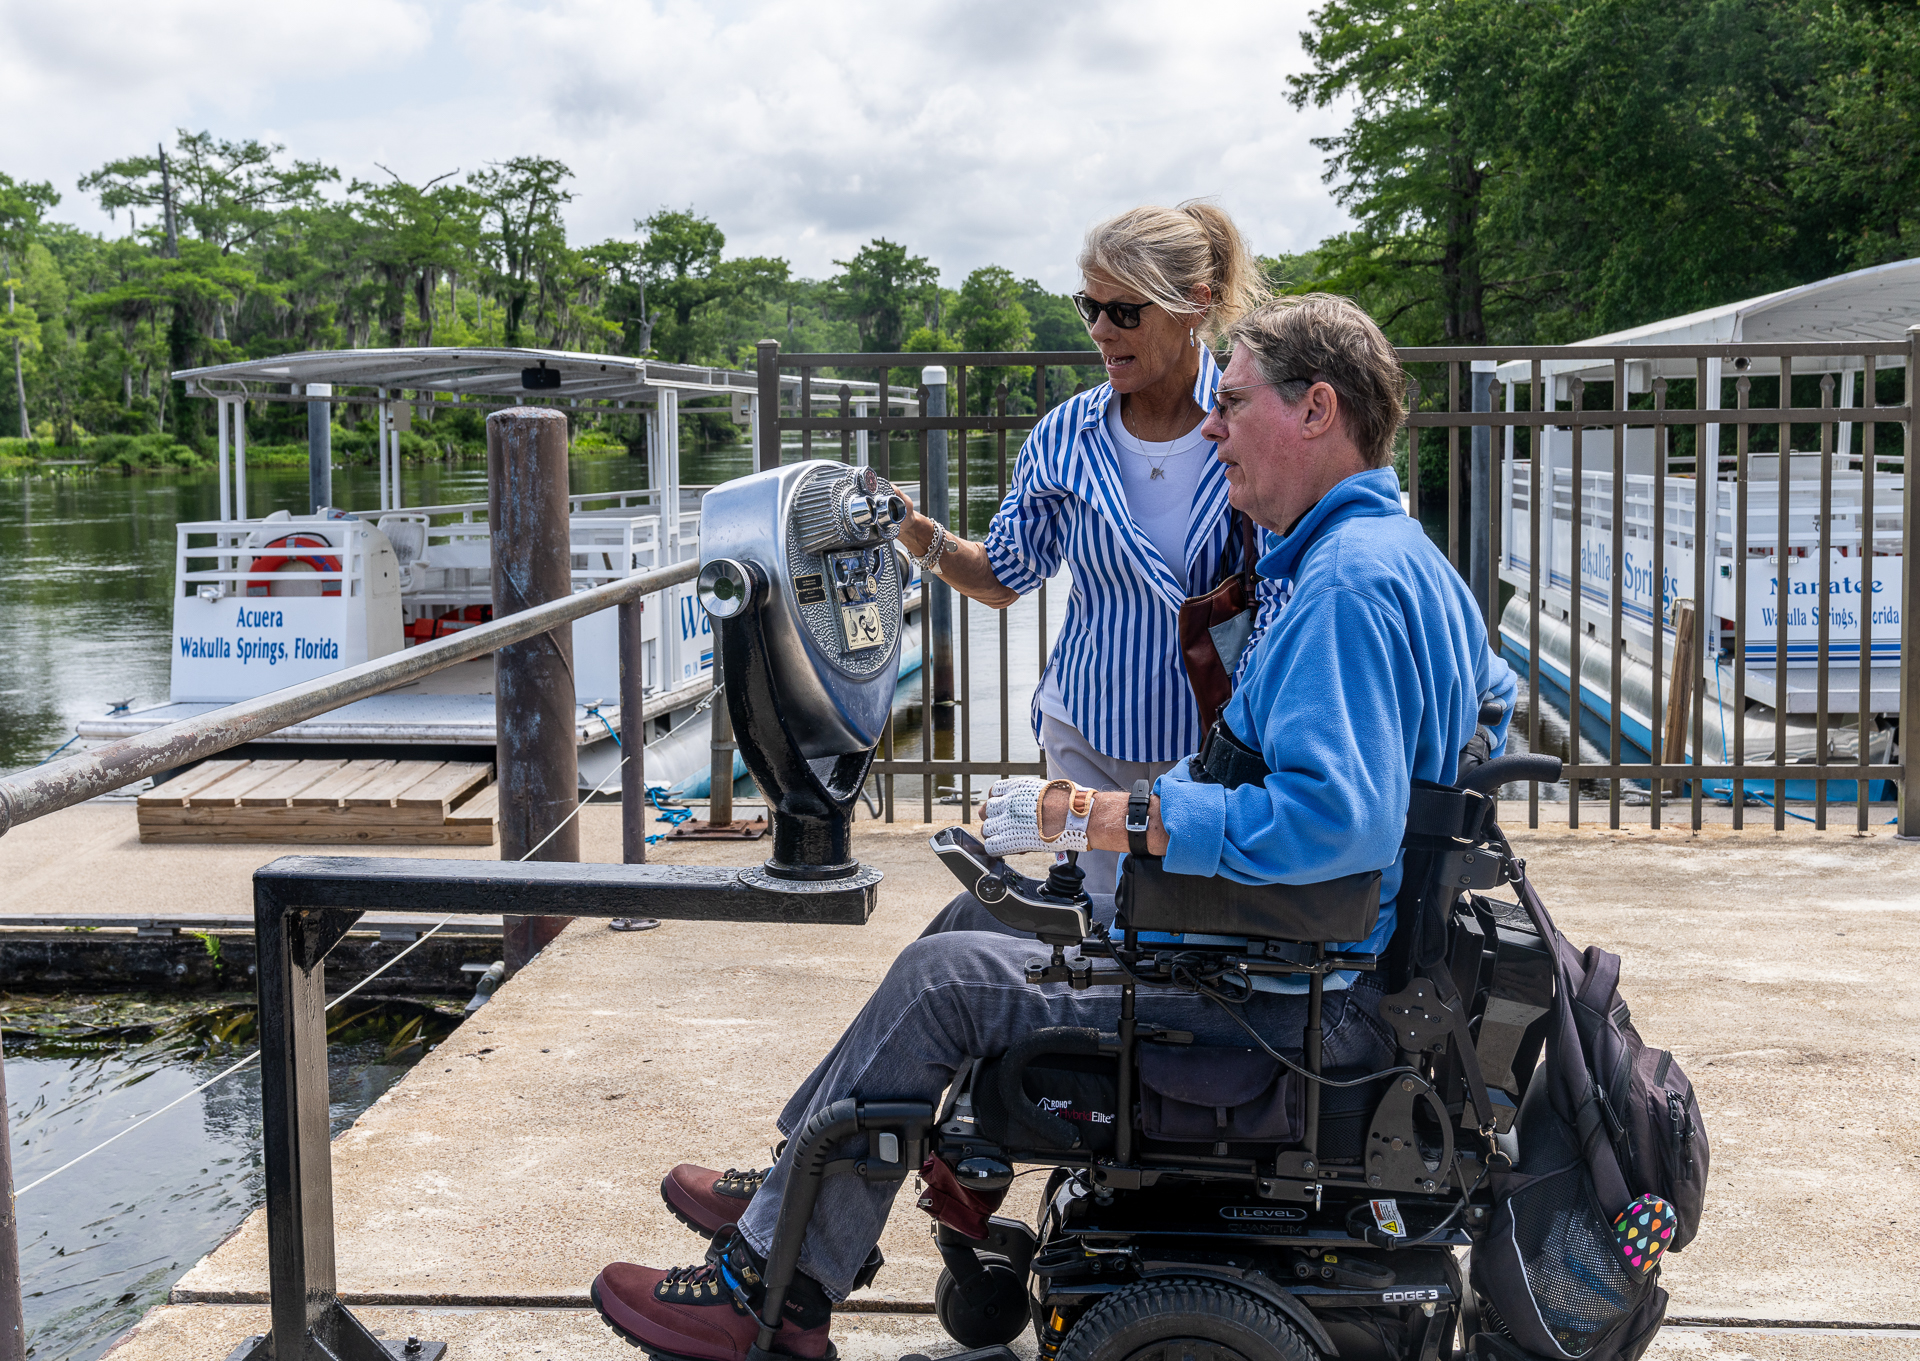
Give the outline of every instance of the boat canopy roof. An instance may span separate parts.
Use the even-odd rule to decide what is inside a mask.
[[[673,389],[683,397],[758,393],[758,376],[755,372],[666,362],[627,356],[502,347],[409,347],[304,352],[174,372],[173,377],[186,383],[188,395],[302,400],[306,384],[331,384],[339,398],[341,388],[363,388],[397,396],[401,390],[509,402],[530,398],[628,405],[651,405],[657,392]],[[814,402],[835,401],[843,384],[856,400],[875,400],[875,381],[815,380],[811,394]],[[888,392],[893,403],[914,403],[916,390],[896,384]],[[558,382],[537,379],[529,387],[526,374],[540,369],[558,375]],[[798,374],[781,374],[782,389],[798,391]]]
[[[1867,268],[1788,289],[1577,342],[1584,346],[1662,346],[1866,341],[1881,342],[1903,340],[1909,327],[1920,322],[1920,258]],[[1608,381],[1612,376],[1612,361],[1601,359],[1544,360],[1542,375]],[[1693,378],[1696,372],[1694,357],[1668,357],[1633,361],[1652,368],[1634,378]],[[1802,356],[1794,360],[1794,373],[1858,370],[1863,366],[1859,356],[1821,361]],[[1495,372],[1503,383],[1525,383],[1529,377],[1529,362],[1518,360],[1501,363]],[[1778,358],[1755,356],[1742,372],[1777,374]]]

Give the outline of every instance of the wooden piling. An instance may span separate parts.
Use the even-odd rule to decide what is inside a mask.
[[[558,628],[500,649],[495,656],[501,860],[579,861],[578,786],[572,630]],[[568,483],[568,424],[563,411],[523,406],[494,412],[487,420],[493,611],[497,619],[571,594]],[[505,917],[505,959],[510,975],[560,933],[570,917]]]
[[[1661,748],[1653,757],[1661,764],[1677,764],[1684,761],[1686,724],[1692,708],[1692,693],[1700,667],[1695,641],[1695,606],[1693,601],[1683,599],[1675,602],[1674,613],[1675,634]],[[1682,792],[1682,781],[1669,781],[1668,792],[1676,796]]]

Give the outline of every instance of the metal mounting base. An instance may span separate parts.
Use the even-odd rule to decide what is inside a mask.
[[[447,1350],[447,1344],[441,1341],[415,1338],[403,1339],[379,1339],[379,1344],[392,1361],[441,1361]],[[253,1335],[237,1346],[228,1356],[225,1361],[269,1361],[271,1350],[268,1335]]]
[[[860,863],[852,872],[839,878],[814,880],[787,879],[772,874],[763,866],[744,867],[737,872],[737,880],[748,887],[773,893],[803,896],[864,891],[877,888],[885,874],[876,868]]]

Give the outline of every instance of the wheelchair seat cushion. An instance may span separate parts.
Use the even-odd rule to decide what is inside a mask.
[[[1129,855],[1124,861],[1117,902],[1117,915],[1136,931],[1159,931],[1302,942],[1346,942],[1367,940],[1379,922],[1381,873],[1373,870],[1315,884],[1244,884],[1222,877],[1180,875],[1167,872],[1158,858]]]

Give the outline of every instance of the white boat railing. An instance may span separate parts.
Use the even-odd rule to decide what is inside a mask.
[[[1898,661],[1901,643],[1889,617],[1876,624],[1874,610],[1845,608],[1870,597],[1887,602],[1898,593],[1904,476],[1875,473],[1871,531],[1865,527],[1865,496],[1860,461],[1834,457],[1823,517],[1818,474],[1798,477],[1820,457],[1794,454],[1787,494],[1784,583],[1776,578],[1781,546],[1777,460],[1744,485],[1722,478],[1712,489],[1714,560],[1708,587],[1713,616],[1729,639],[1737,618],[1743,618],[1749,658],[1771,662],[1778,650],[1774,600],[1818,595],[1818,552],[1828,553],[1829,657],[1856,662],[1863,626],[1875,662]],[[1652,474],[1627,474],[1621,499],[1622,607],[1631,642],[1645,649],[1655,619],[1662,621],[1671,640],[1674,603],[1691,594],[1696,517],[1694,477],[1669,475],[1658,505]],[[1572,591],[1574,542],[1579,544],[1581,596],[1586,607],[1600,612],[1612,608],[1615,475],[1610,469],[1582,470],[1576,535],[1572,468],[1549,466],[1550,515],[1543,523],[1543,581],[1549,593]],[[1502,462],[1503,578],[1518,586],[1528,581],[1532,479],[1530,459]],[[1791,646],[1817,640],[1818,613],[1810,610],[1801,623],[1789,622],[1788,667],[1816,667],[1817,648]],[[1746,545],[1748,609],[1738,608],[1735,544]],[[1653,544],[1657,504],[1665,523],[1660,582],[1655,583]],[[1862,561],[1863,543],[1876,559],[1869,571]]]

